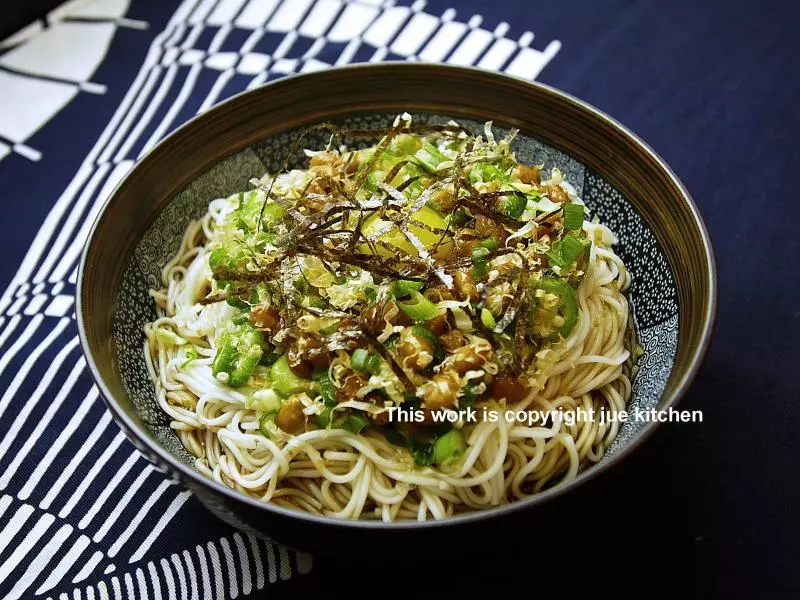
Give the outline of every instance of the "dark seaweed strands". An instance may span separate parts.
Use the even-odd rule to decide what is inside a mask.
[[[333,137],[338,136],[342,138],[366,138],[382,136],[390,138],[402,133],[412,134],[417,133],[439,132],[444,133],[470,133],[460,125],[431,125],[401,126],[379,129],[349,129],[327,122],[310,126],[302,132],[295,140],[285,158],[280,172],[285,172],[288,168],[291,159],[301,148],[301,144],[308,135],[316,131],[331,131],[332,135],[328,148],[332,143]],[[266,205],[266,200],[261,210],[257,224],[257,230],[261,229],[264,209]],[[276,178],[273,178],[267,191],[267,198],[272,198],[271,193]],[[359,182],[357,191],[361,189],[369,171],[365,171],[364,179]]]
[[[235,272],[215,273],[217,280],[239,281],[245,284],[229,294],[216,294],[201,301],[205,304],[249,293],[256,283],[278,278],[282,261],[298,254],[312,255],[320,259],[327,270],[336,275],[336,269],[331,263],[350,265],[387,278],[430,282],[436,278],[436,269],[447,273],[471,267],[472,261],[468,256],[442,262],[431,257],[425,262],[399,248],[364,236],[362,229],[364,220],[377,213],[393,222],[408,238],[408,226],[412,225],[442,235],[432,248],[434,254],[451,231],[433,228],[411,217],[414,211],[404,212],[398,197],[419,178],[410,177],[396,187],[389,185],[410,161],[400,161],[387,173],[379,187],[384,193],[379,206],[365,209],[355,199],[381,155],[396,136],[402,133],[467,133],[463,127],[447,125],[400,126],[373,130],[348,130],[327,122],[308,128],[295,141],[285,160],[282,171],[286,171],[292,156],[299,151],[302,141],[313,131],[330,130],[334,137],[383,137],[355,182],[355,190],[349,190],[343,181],[327,178],[332,191],[326,195],[308,193],[309,182],[298,200],[291,200],[272,193],[275,177],[266,190],[266,196],[280,205],[297,221],[297,225],[276,241],[276,247],[283,249],[268,265],[263,265],[254,254],[260,272],[246,273]],[[478,310],[470,316],[476,329],[490,341],[500,332],[485,327],[478,316],[492,288],[519,278],[512,300],[501,322],[501,331],[516,319],[513,335],[513,369],[518,372],[524,371],[530,355],[525,353],[525,340],[531,295],[525,284],[530,266],[518,252],[524,267],[482,285]],[[464,151],[456,158],[450,175],[435,173],[425,175],[435,180],[424,192],[425,199],[430,198],[430,192],[446,180],[454,183],[456,203],[452,210],[463,208],[512,230],[518,229],[522,223],[492,207],[493,202],[516,191],[478,192],[464,174],[464,167],[477,161],[466,159],[474,146],[471,138]],[[363,319],[354,319],[346,331],[331,334],[322,347],[328,349],[351,348],[355,342],[368,339],[371,346],[382,349],[365,328]],[[295,208],[302,200],[312,199],[326,202],[322,211],[305,216]],[[308,307],[298,307],[291,293],[282,293],[287,313],[294,313],[299,309],[316,312]],[[333,228],[347,222],[351,209],[360,212],[354,229]],[[485,255],[487,261],[516,250],[502,247]],[[381,256],[375,251],[377,246],[386,247],[403,258]],[[373,251],[366,255],[355,250],[362,239]],[[542,222],[557,213],[560,209],[537,217],[536,222]],[[260,231],[266,199],[256,225]],[[335,237],[347,238],[347,244],[336,244]],[[347,165],[351,163],[354,153],[350,154]],[[411,383],[402,377],[406,387]],[[394,209],[397,214],[386,214]]]

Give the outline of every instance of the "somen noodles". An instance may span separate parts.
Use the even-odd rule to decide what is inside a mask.
[[[630,275],[613,249],[617,239],[605,225],[589,219],[575,190],[558,171],[518,163],[510,147],[515,131],[498,141],[487,122],[484,135],[474,136],[458,125],[414,125],[405,113],[383,131],[356,131],[323,124],[332,136],[326,149],[306,152],[311,166],[253,180],[253,189],[211,202],[205,215],[187,227],[178,253],[163,267],[163,289],[151,291],[159,317],[147,325],[144,352],[160,405],[201,473],[250,496],[299,510],[341,518],[437,519],[512,502],[572,479],[582,469],[600,460],[618,432],[617,420],[598,417],[624,410],[631,394],[633,336],[626,295]],[[378,139],[378,143],[360,150],[348,149],[356,139]]]

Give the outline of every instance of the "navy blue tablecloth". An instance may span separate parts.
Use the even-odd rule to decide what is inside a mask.
[[[640,596],[797,597],[796,558],[798,483],[798,385],[795,379],[800,321],[796,262],[800,254],[796,139],[798,135],[797,10],[793,1],[583,1],[197,0],[172,1],[78,0],[66,3],[0,44],[0,191],[5,218],[0,237],[0,595],[7,597],[234,597],[267,593],[275,595],[382,593],[399,586],[404,595],[437,589],[456,594],[480,581],[492,581],[513,593],[635,590]],[[706,219],[717,254],[720,282],[718,325],[708,359],[683,407],[703,410],[704,422],[666,425],[622,466],[565,502],[557,516],[494,539],[470,538],[435,565],[414,565],[401,573],[391,548],[371,549],[362,557],[296,555],[234,531],[211,518],[191,496],[147,465],[121,436],[93,389],[78,346],[73,312],[77,260],[90,223],[109,191],[141,153],[186,119],[233,94],[287,74],[355,61],[429,60],[476,65],[542,81],[588,101],[623,122],[657,150],[685,182]],[[436,576],[425,588],[412,574],[421,568]],[[491,557],[470,558],[475,549],[489,549]]]

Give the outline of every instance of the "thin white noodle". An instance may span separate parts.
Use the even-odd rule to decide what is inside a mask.
[[[196,457],[196,469],[217,481],[253,497],[313,513],[348,519],[367,518],[389,522],[401,519],[443,519],[454,514],[504,504],[572,479],[585,467],[600,460],[619,430],[616,421],[600,424],[597,418],[568,424],[562,418],[538,424],[506,420],[469,422],[463,427],[470,447],[454,470],[415,467],[410,455],[375,434],[357,435],[340,429],[314,430],[276,440],[260,435],[257,410],[247,408],[245,395],[218,382],[210,372],[215,340],[203,318],[199,300],[209,287],[207,241],[227,212],[225,201],[213,201],[203,219],[189,224],[178,252],[162,270],[163,289],[151,291],[160,317],[145,327],[144,355],[146,367],[157,391],[157,400],[186,448]],[[514,406],[492,406],[495,410],[540,411],[606,410],[613,414],[624,409],[632,391],[629,376],[630,350],[626,345],[629,323],[629,304],[623,293],[631,281],[624,264],[610,247],[598,246],[596,236],[585,278],[576,293],[581,316],[567,339],[551,348],[549,359],[540,361],[542,387]],[[186,340],[178,346],[160,340],[160,329]],[[188,361],[185,349],[195,348],[196,357]]]

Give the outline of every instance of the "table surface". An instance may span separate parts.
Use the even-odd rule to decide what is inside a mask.
[[[530,62],[515,67],[528,77],[533,63],[543,67],[536,79],[571,93],[615,117],[646,140],[672,167],[695,198],[709,228],[718,261],[720,298],[716,332],[706,361],[682,407],[703,410],[704,422],[665,425],[636,453],[563,507],[562,516],[518,534],[517,540],[469,539],[439,564],[414,565],[404,572],[389,548],[376,548],[377,565],[359,556],[315,557],[310,573],[265,587],[265,593],[288,597],[312,591],[387,593],[425,569],[437,582],[398,587],[404,595],[432,589],[453,590],[487,581],[531,592],[544,586],[571,593],[583,588],[612,591],[639,590],[645,598],[679,594],[698,597],[797,596],[800,586],[790,570],[796,567],[797,504],[800,500],[797,369],[800,316],[796,265],[800,249],[794,218],[800,217],[796,140],[798,133],[797,10],[793,2],[691,1],[654,2],[539,0],[535,2],[430,0],[414,9],[462,24],[478,13],[484,20],[471,26],[516,41],[527,31],[535,33]],[[60,226],[44,222],[93,149],[158,36],[178,8],[177,2],[152,3],[133,0],[124,12],[125,21],[88,12],[65,20],[83,24],[114,23],[105,53],[85,79],[105,87],[103,91],[82,88],[51,117],[20,140],[14,138],[26,111],[3,91],[5,78],[19,75],[24,66],[0,56],[0,148],[10,148],[0,161],[0,187],[10,222],[0,237],[0,286],[10,298],[35,275],[23,262],[41,228]],[[184,535],[194,544],[230,533],[223,526],[203,521],[202,534],[179,530],[203,513],[190,497],[180,510],[191,515],[165,528],[164,556],[181,549]],[[87,396],[93,401],[86,413],[103,418],[88,381],[81,379],[64,404],[73,415]],[[0,479],[9,503],[19,504],[25,483],[18,479]],[[254,78],[237,74],[217,92],[216,101],[242,89]],[[343,52],[341,45],[322,46],[315,58],[330,64]],[[250,32],[234,27],[221,46],[244,43]],[[0,402],[0,432],[10,432],[14,415]],[[3,379],[3,386],[28,397],[35,386]],[[197,36],[201,40],[217,31],[207,16]],[[217,79],[216,74],[199,73],[204,95]],[[42,292],[68,296],[73,290],[65,270],[63,288]],[[24,570],[24,563],[1,575],[16,582]],[[1,445],[0,468],[6,469],[13,456]],[[14,318],[6,302],[0,332]],[[167,130],[194,113],[180,110]],[[475,548],[489,550],[491,557],[471,558]],[[38,312],[35,306],[23,319],[17,332]],[[407,56],[389,51],[383,59],[401,59]],[[48,447],[27,449],[41,458]],[[373,59],[358,51],[351,60]],[[0,342],[4,352],[16,336]]]

